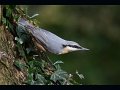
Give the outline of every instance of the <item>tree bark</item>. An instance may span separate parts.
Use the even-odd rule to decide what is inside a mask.
[[[25,82],[26,77],[26,73],[25,71],[21,71],[17,69],[14,65],[14,62],[16,59],[21,61],[24,62],[24,59],[23,58],[15,57],[17,56],[15,48],[16,47],[13,40],[14,40],[14,39],[10,32],[7,31],[9,30],[6,30],[4,25],[0,24],[0,85],[21,85],[24,80]],[[0,22],[2,19],[2,9],[0,4]]]

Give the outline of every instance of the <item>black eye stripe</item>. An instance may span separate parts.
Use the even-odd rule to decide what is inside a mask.
[[[65,47],[69,46],[70,47],[82,49],[81,47],[74,45],[63,45],[63,47]]]
[[[61,46],[66,47],[68,45],[63,45]]]

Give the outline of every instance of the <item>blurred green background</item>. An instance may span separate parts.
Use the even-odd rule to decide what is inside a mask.
[[[116,84],[120,84],[120,77],[119,79],[120,73],[120,6],[116,5],[25,5],[26,11],[27,12],[29,16],[31,16],[35,14],[39,14],[40,15],[35,18],[39,21],[39,26],[42,28],[52,32],[61,37],[67,40],[72,40],[77,42],[82,46],[90,49],[90,51],[82,51],[72,52],[68,54],[58,56],[53,54],[50,54],[50,59],[54,61],[61,60],[65,63],[61,65],[63,69],[72,74],[75,74],[76,70],[80,71],[78,72],[84,75],[85,79],[79,81],[83,84],[88,85],[105,85]]]

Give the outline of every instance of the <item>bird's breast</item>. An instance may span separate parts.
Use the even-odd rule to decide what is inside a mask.
[[[65,54],[69,52],[69,49],[67,47],[63,48],[63,50],[58,54]]]

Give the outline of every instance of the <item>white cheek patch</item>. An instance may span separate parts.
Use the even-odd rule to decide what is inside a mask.
[[[78,48],[71,47],[67,46],[66,48],[70,51],[74,51],[83,50],[89,50],[89,49],[81,47],[80,49]]]
[[[71,51],[76,51],[81,49],[79,49],[75,48],[67,46],[66,48]]]

